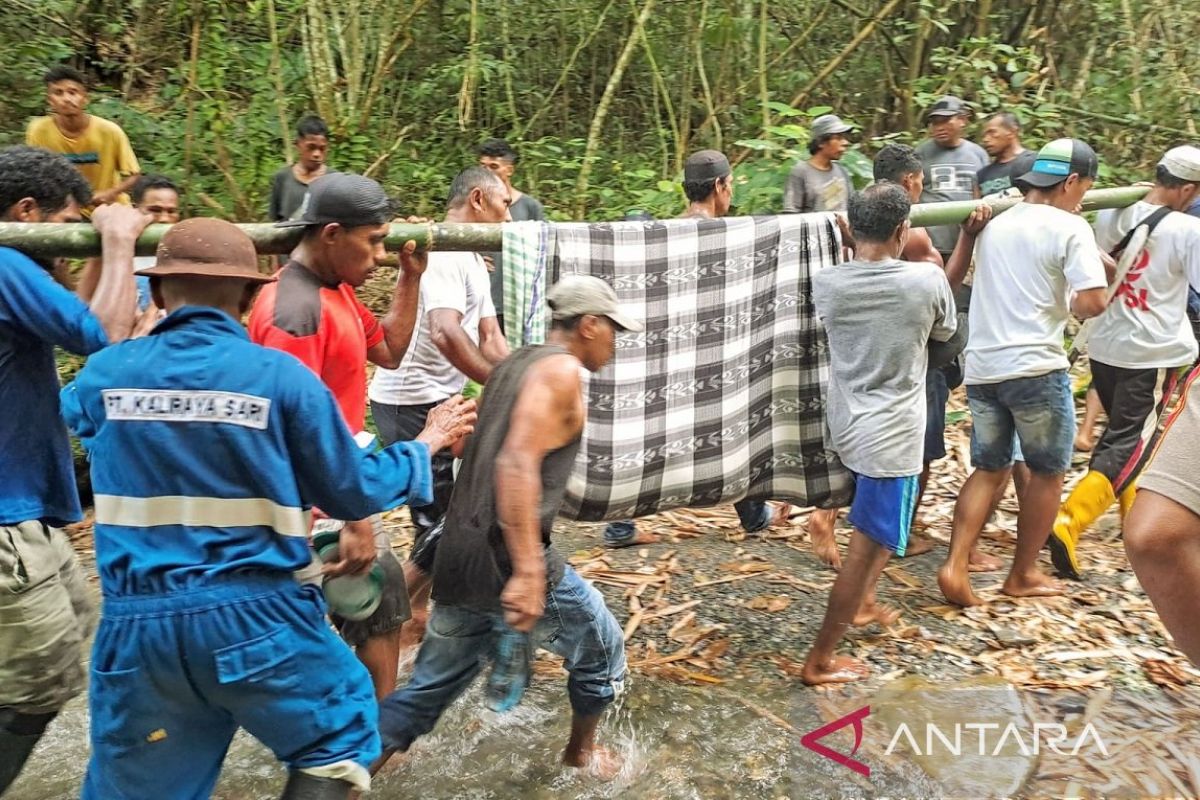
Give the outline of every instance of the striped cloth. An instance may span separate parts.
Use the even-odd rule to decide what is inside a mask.
[[[507,223],[503,227],[503,311],[508,345],[512,351],[529,344],[539,344],[545,341],[547,316],[544,299],[546,291],[546,268],[552,240],[553,230],[549,224],[541,221]]]
[[[744,498],[789,500],[804,505],[847,505],[852,492],[852,478],[829,447],[824,419],[824,390],[828,377],[828,345],[811,301],[810,275],[841,258],[840,234],[831,214],[555,225],[550,275],[593,274],[612,283],[624,307],[647,322],[644,333],[619,335],[614,361],[589,379],[587,429],[562,513],[579,520],[628,519],[678,507],[719,505]],[[506,274],[509,248],[506,231]]]

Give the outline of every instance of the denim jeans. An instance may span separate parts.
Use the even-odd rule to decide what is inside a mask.
[[[1074,403],[1066,370],[1058,370],[1039,376],[1013,379],[991,384],[969,385],[967,391],[972,421],[971,455],[973,466],[992,471],[1004,469],[1012,464],[1014,455],[1013,433],[1018,437],[1024,461],[1033,473],[1051,475],[1065,473],[1070,466],[1075,432]]]
[[[446,708],[475,680],[494,653],[496,640],[504,625],[503,614],[437,603],[430,617],[409,684],[385,698],[380,707],[380,729],[385,749],[407,750],[415,739],[431,731]],[[563,657],[569,675],[567,689],[573,711],[580,716],[593,716],[602,712],[622,690],[627,670],[622,629],[606,606],[600,592],[584,580],[568,565],[560,582],[547,594],[545,613],[532,632],[535,644]]]
[[[743,500],[733,504],[745,532],[757,532],[766,529],[771,521],[772,511],[766,502],[757,500]],[[632,520],[623,520],[609,523],[606,527],[603,534],[605,543],[610,546],[616,546],[633,539],[636,534],[636,523]]]

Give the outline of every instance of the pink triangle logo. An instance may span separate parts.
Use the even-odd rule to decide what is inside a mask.
[[[853,758],[861,745],[864,733],[863,720],[870,714],[870,706],[865,706],[804,735],[800,740],[803,746],[820,755],[844,766],[864,776],[870,777],[870,767]],[[848,755],[836,751],[820,743],[820,739],[848,725],[853,725],[855,737],[854,746]]]

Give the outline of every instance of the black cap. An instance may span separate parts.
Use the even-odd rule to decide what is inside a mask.
[[[703,150],[689,156],[684,165],[684,181],[699,182],[722,178],[731,174],[731,168],[728,160],[724,154],[715,150]]]
[[[926,112],[925,116],[927,120],[932,117],[939,116],[947,116],[952,117],[967,114],[969,109],[963,100],[957,96],[947,95],[939,98]]]
[[[1083,178],[1095,178],[1098,173],[1098,158],[1093,149],[1086,143],[1079,139],[1063,138],[1048,143],[1039,150],[1032,167],[1014,182],[1023,187],[1048,188],[1059,184],[1072,174],[1076,174]]]
[[[356,174],[333,172],[322,176],[311,182],[301,205],[292,220],[276,222],[276,227],[290,228],[337,223],[347,227],[378,225],[389,221],[393,216],[392,203],[380,185],[372,179]]]
[[[1031,188],[1022,183],[1021,179],[1033,166],[1037,158],[1037,152],[1030,150],[1024,150],[1012,160],[1009,172],[1012,177],[1011,182],[1013,186],[1020,190],[1022,194]]]

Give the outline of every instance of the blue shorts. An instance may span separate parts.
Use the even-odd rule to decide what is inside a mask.
[[[919,489],[919,477],[915,475],[902,477],[874,478],[855,474],[855,492],[848,518],[851,525],[876,543],[901,556],[905,554]]]
[[[408,685],[386,697],[380,706],[380,727],[385,747],[406,751],[415,739],[431,731],[444,711],[478,676],[494,651],[496,639],[505,625],[501,613],[435,603]],[[562,580],[547,594],[544,614],[533,630],[534,643],[564,658],[568,677],[567,691],[573,711],[582,717],[600,714],[620,693],[627,670],[622,629],[608,609],[600,592],[578,575],[570,566],[566,566]]]
[[[242,577],[195,590],[159,595],[106,598],[93,652],[89,692],[91,757],[82,793],[84,800],[155,796],[163,799],[209,797],[232,737],[240,725],[267,746],[290,769],[328,776],[340,768],[349,772],[345,780],[363,788],[369,784],[366,769],[381,752],[373,687],[366,669],[327,624],[320,588],[298,585],[290,575]]]
[[[971,454],[973,467],[991,471],[1002,470],[1012,465],[1014,457],[1014,434],[1018,439],[1023,459],[1033,473],[1048,475],[1063,474],[1070,467],[1075,431],[1074,403],[1066,370],[1058,370],[1041,376],[1013,379],[992,384],[969,385],[967,391],[972,421]]]

